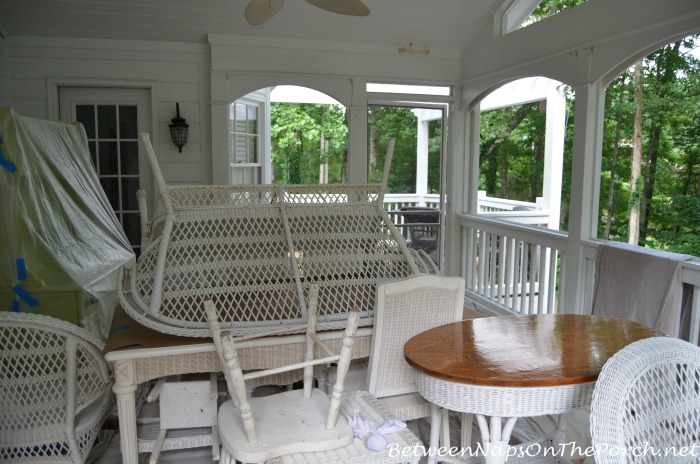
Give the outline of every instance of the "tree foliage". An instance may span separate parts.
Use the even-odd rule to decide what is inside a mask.
[[[642,144],[642,166],[638,196],[641,206],[639,224],[641,245],[700,256],[700,65],[700,61],[689,51],[700,45],[698,36],[691,36],[661,48],[642,60],[641,138]],[[533,105],[523,105],[481,113],[481,169],[480,188],[492,196],[517,200],[532,201],[541,193],[541,160],[537,152],[539,136],[543,131],[544,114]],[[630,183],[634,127],[635,96],[633,67],[621,73],[606,89],[601,171],[598,237],[626,242],[629,235],[630,206],[634,200]],[[573,139],[573,95],[568,95],[569,103],[564,152],[561,228],[566,231],[571,180],[571,162]]]
[[[274,166],[274,182],[279,183],[319,183],[319,167],[326,160],[329,164],[329,183],[344,181],[348,146],[347,141],[348,127],[344,110],[334,105],[282,103],[272,103],[271,110],[272,161]],[[415,193],[416,170],[417,119],[409,107],[371,106],[369,115],[370,125],[368,133],[376,134],[376,165],[369,169],[368,182],[380,182],[389,139],[396,138],[387,189],[389,193]],[[431,121],[429,125],[429,193],[440,193],[440,162],[442,139],[442,121]]]
[[[271,103],[271,117],[272,161],[274,168],[274,182],[292,184],[306,183],[311,184],[319,183],[319,173],[321,164],[327,162],[329,166],[328,183],[342,182],[345,172],[348,145],[347,140],[348,128],[344,109],[335,105],[315,104]]]

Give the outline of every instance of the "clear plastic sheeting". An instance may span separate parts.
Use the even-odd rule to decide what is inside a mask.
[[[133,261],[134,254],[101,186],[92,163],[84,130],[79,124],[67,124],[22,117],[10,108],[0,108],[0,255],[0,310],[46,314],[82,326],[106,341],[116,301],[116,284],[119,267]]]

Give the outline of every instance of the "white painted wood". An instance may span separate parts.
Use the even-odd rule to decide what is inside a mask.
[[[10,81],[8,73],[8,59],[7,55],[8,51],[7,41],[4,35],[0,33],[0,106],[11,106],[10,91],[9,85]]]
[[[153,386],[147,397],[147,402],[151,403],[157,401],[160,395],[163,386],[166,381],[166,378],[159,378]]]
[[[201,427],[213,427],[216,423],[217,410],[216,399],[211,396],[211,381],[207,380],[200,381],[175,381],[167,382],[163,385],[160,397],[160,429],[175,429]]]
[[[237,403],[237,408],[232,400],[224,403],[219,413],[218,425],[222,444],[227,454],[242,462],[260,462],[294,452],[316,452],[332,450],[346,446],[354,441],[354,433],[345,417],[338,417],[345,379],[350,361],[360,313],[357,309],[350,310],[345,330],[340,354],[324,358],[315,358],[314,345],[322,342],[316,335],[316,316],[318,305],[318,283],[310,286],[308,299],[309,313],[305,337],[307,347],[303,361],[277,368],[265,369],[244,375],[237,356],[235,339],[230,335],[223,337],[218,319],[217,309],[211,301],[204,301],[204,307],[216,347],[222,362],[230,393]],[[279,372],[294,370],[301,367],[305,369],[303,391],[291,390],[275,395],[249,398],[246,392],[246,380]],[[338,360],[339,374],[330,398],[324,391],[313,387],[313,366],[326,364]]]
[[[581,312],[585,305],[584,273],[585,269],[582,248],[582,241],[595,238],[597,234],[597,220],[602,149],[604,101],[604,91],[599,83],[576,87],[576,99],[575,116],[577,123],[574,129],[574,142],[572,160],[572,171],[578,175],[572,176],[569,227],[564,278],[561,282],[562,306],[573,312]]]

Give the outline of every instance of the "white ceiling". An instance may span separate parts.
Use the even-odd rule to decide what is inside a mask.
[[[467,46],[484,24],[493,24],[493,15],[497,7],[504,0],[363,0],[372,12],[368,17],[351,17],[330,13],[315,7],[302,0],[287,0],[281,11],[271,20],[261,26],[250,26],[242,16],[248,0],[0,0],[0,22],[7,36],[35,36],[127,39],[206,43],[208,33],[378,44],[404,47],[412,43],[414,47],[436,49],[463,49]]]

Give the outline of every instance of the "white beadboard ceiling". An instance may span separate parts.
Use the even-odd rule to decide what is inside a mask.
[[[366,17],[351,17],[330,13],[315,7],[303,0],[287,0],[281,11],[267,23],[259,26],[250,26],[242,16],[248,0],[0,0],[0,22],[7,36],[34,36],[127,39],[206,43],[207,34],[224,34],[265,37],[376,44],[406,47],[410,44],[418,48],[463,50],[485,24],[492,24],[495,10],[505,0],[363,0],[372,12]]]

